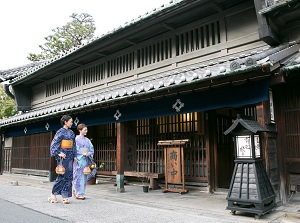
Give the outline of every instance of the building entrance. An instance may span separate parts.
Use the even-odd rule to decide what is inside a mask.
[[[219,188],[229,188],[234,166],[234,150],[233,143],[231,139],[231,136],[226,136],[224,135],[224,131],[228,128],[229,128],[232,123],[232,121],[231,117],[223,115],[217,115],[216,120],[216,140],[217,165],[216,169],[217,186]]]

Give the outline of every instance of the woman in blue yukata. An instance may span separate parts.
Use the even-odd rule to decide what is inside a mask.
[[[52,203],[57,203],[56,195],[62,195],[62,202],[65,204],[69,204],[69,198],[72,197],[72,190],[73,168],[73,164],[76,154],[75,133],[71,129],[73,123],[73,119],[68,115],[64,115],[60,121],[63,127],[58,130],[55,135],[52,141],[50,148],[50,152],[51,156],[54,156],[57,162],[57,165],[60,164],[60,160],[62,159],[62,164],[65,169],[65,174],[59,174],[56,179],[53,186],[51,196],[47,199]]]
[[[87,181],[87,175],[85,175],[83,171],[85,167],[91,164],[92,162],[93,157],[94,153],[94,148],[90,140],[86,137],[88,130],[86,125],[84,124],[80,124],[77,126],[78,132],[79,130],[79,135],[77,135],[75,140],[76,142],[76,150],[77,152],[76,157],[73,168],[73,184],[74,190],[73,192],[76,199],[84,200],[86,198],[84,197]]]

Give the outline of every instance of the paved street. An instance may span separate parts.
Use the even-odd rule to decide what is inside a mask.
[[[34,216],[42,215],[41,218],[54,217],[59,221],[60,219],[72,222],[102,222],[106,223],[123,222],[163,222],[167,223],[175,222],[182,223],[186,222],[193,223],[205,222],[209,223],[218,222],[237,222],[241,223],[246,222],[254,222],[258,223],[263,222],[294,222],[292,218],[287,218],[287,213],[283,206],[279,211],[275,210],[257,220],[252,215],[240,213],[236,215],[231,215],[229,210],[225,210],[227,204],[226,199],[226,193],[221,193],[211,194],[195,189],[186,194],[182,195],[175,193],[162,193],[162,190],[149,191],[149,193],[143,193],[141,186],[129,184],[125,186],[125,193],[117,193],[115,188],[112,182],[101,182],[95,185],[89,185],[87,188],[86,200],[83,201],[72,198],[69,205],[65,205],[61,203],[61,198],[58,197],[60,203],[52,204],[47,201],[52,185],[46,178],[32,177],[24,177],[4,175],[0,175],[0,198],[2,199],[0,206],[2,211],[3,202],[10,201],[9,205],[17,205],[15,212],[14,218],[18,218],[23,213]],[[297,210],[298,206],[293,206],[288,210]],[[24,222],[23,218],[13,222]],[[18,187],[14,185],[18,179]],[[298,221],[299,219],[293,218]]]
[[[59,223],[68,222],[45,214],[32,210],[8,201],[6,201],[0,198],[0,208],[1,222],[6,223],[14,223],[18,222],[27,223],[37,222],[50,223]]]
[[[17,213],[15,214],[10,214],[12,220],[17,218],[18,220],[13,222],[23,222],[23,215],[28,216],[33,213],[36,213],[32,216],[33,220],[27,222],[33,222],[39,212],[51,216],[55,216],[72,222],[163,222],[167,223],[176,222],[180,223],[185,222],[216,222],[215,218],[204,214],[190,211],[188,209],[184,210],[176,210],[177,208],[173,208],[171,203],[169,206],[163,207],[153,204],[146,205],[147,203],[138,204],[131,201],[127,203],[122,202],[122,199],[115,198],[111,199],[107,197],[103,198],[94,198],[91,194],[87,199],[83,201],[72,199],[70,205],[65,205],[61,203],[51,204],[47,201],[48,189],[44,188],[36,188],[29,186],[22,186],[0,185],[1,197],[3,199],[12,202],[10,205],[14,204],[18,204],[16,210],[9,213]],[[223,219],[217,222],[231,222],[233,221]],[[25,210],[20,208],[25,206]],[[36,210],[37,212],[33,212],[32,210]]]

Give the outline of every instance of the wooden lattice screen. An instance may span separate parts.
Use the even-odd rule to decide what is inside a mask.
[[[177,139],[189,139],[190,141],[184,149],[185,163],[185,173],[186,179],[191,181],[206,182],[207,178],[206,144],[204,134],[203,117],[203,113],[189,113],[170,116],[149,119],[137,120],[136,154],[136,171],[139,172],[160,173],[164,173],[164,147],[157,146],[158,140]],[[105,163],[105,167],[101,172],[105,174],[116,170],[116,124],[106,124],[104,125],[89,127],[89,132],[88,136],[92,141],[95,150],[94,159],[98,165],[103,162]]]
[[[41,170],[49,170],[50,166],[50,150],[49,150],[52,139],[52,132],[48,132],[44,133],[29,135],[14,137],[13,139],[12,146],[11,167],[14,168],[26,169]]]
[[[89,132],[88,136],[91,140],[92,144],[93,144],[95,153],[94,154],[94,160],[98,166],[104,161],[105,165],[102,171],[115,171],[116,169],[116,142],[117,138],[116,137],[116,125],[117,124],[113,123],[112,124],[108,124],[96,126],[89,127]]]
[[[11,148],[4,148],[4,171],[6,172],[10,172],[11,170]]]
[[[286,131],[284,137],[285,143],[285,147],[289,149],[284,149],[285,155],[285,157],[292,158],[300,158],[300,111],[300,107],[297,109],[287,109],[284,111],[284,115],[285,131]]]
[[[158,140],[183,139],[189,139],[190,141],[184,149],[185,169],[185,175],[187,180],[196,181],[207,181],[206,145],[203,130],[203,115],[198,113],[188,113],[186,114],[182,114],[151,119],[138,120],[137,125],[137,160],[136,164],[138,173],[139,172],[164,173],[164,162],[163,147],[157,146]]]

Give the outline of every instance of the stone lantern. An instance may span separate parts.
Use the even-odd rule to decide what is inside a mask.
[[[265,169],[261,155],[262,148],[261,147],[261,132],[268,132],[269,130],[259,125],[257,121],[250,117],[243,117],[239,114],[236,121],[223,133],[226,135],[231,133],[233,136],[235,151],[235,165],[233,174],[227,197],[228,203],[227,209],[229,209],[234,214],[238,211],[252,213],[258,218],[276,207],[275,198],[275,194]]]

